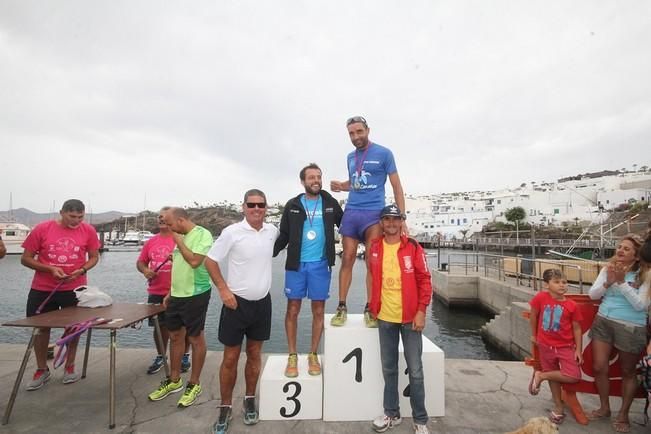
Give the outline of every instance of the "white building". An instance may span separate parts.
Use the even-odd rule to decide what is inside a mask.
[[[631,172],[600,176],[596,174],[585,176],[578,179],[569,179],[554,183],[526,183],[517,188],[492,191],[483,191],[452,193],[405,198],[410,232],[414,235],[425,235],[434,238],[438,233],[445,239],[466,237],[481,230],[486,223],[498,221],[506,222],[505,214],[508,209],[519,206],[528,213],[524,221],[535,224],[558,225],[564,222],[586,221],[595,223],[604,218],[603,212],[611,211],[621,204],[651,199],[651,172]]]

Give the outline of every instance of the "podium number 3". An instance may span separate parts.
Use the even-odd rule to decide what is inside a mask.
[[[294,409],[290,414],[285,407],[281,407],[280,414],[282,417],[289,418],[296,416],[300,411],[301,407],[301,403],[297,398],[301,392],[301,387],[300,383],[292,381],[287,383],[283,386],[283,392],[288,394],[290,386],[294,386],[294,391],[293,395],[285,399],[294,403]]]
[[[362,349],[358,347],[354,349],[348,354],[343,358],[343,363],[346,363],[354,357],[355,357],[356,361],[355,380],[356,382],[361,383],[362,381],[362,374],[361,370],[362,362]]]

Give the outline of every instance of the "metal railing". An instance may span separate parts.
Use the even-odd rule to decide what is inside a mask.
[[[471,253],[447,253],[447,262],[440,262],[439,270],[453,274],[460,271],[465,275],[482,275],[486,277],[495,277],[499,280],[504,281],[510,280],[518,285],[533,287],[534,292],[542,287],[542,273],[549,268],[559,269],[564,276],[568,279],[570,292],[576,292],[583,294],[586,284],[591,284],[599,271],[599,263],[587,263],[580,265],[561,260],[534,259],[518,256],[507,256],[477,252]]]
[[[538,246],[544,245],[547,246],[564,246],[589,247],[589,248],[602,246],[607,247],[614,247],[616,242],[614,239],[606,238],[603,241],[586,239],[579,240],[573,239],[544,239],[518,238],[520,239],[510,238],[482,237],[478,238],[473,238],[472,241],[482,244],[507,245],[518,245],[531,246],[533,242]]]
[[[574,239],[557,239],[559,238],[548,239],[544,238],[540,239],[522,238],[477,237],[474,237],[463,240],[459,239],[453,240],[441,240],[441,247],[454,247],[462,245],[476,245],[483,246],[487,245],[496,246],[517,246],[530,247],[534,244],[537,246],[546,247],[603,248],[615,248],[617,241],[615,238],[604,238],[603,240],[587,239],[578,240]],[[436,235],[418,234],[414,238],[421,243],[437,244],[439,240]]]

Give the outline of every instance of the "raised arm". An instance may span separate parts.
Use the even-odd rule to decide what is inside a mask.
[[[180,234],[173,232],[173,237],[179,251],[184,259],[191,267],[196,269],[198,267],[203,263],[205,256],[191,251],[184,243],[184,237]]]

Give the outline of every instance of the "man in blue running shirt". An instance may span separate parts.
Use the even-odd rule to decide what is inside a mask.
[[[343,326],[346,321],[347,313],[346,300],[352,279],[352,271],[359,243],[363,242],[368,250],[371,240],[380,237],[382,232],[379,224],[381,211],[385,205],[385,184],[388,177],[392,187],[395,201],[404,217],[405,209],[404,194],[392,152],[387,148],[369,140],[369,129],[366,119],[360,116],[348,118],[346,124],[350,139],[356,150],[347,155],[348,181],[331,181],[332,192],[348,191],[349,194],[340,228],[343,246],[342,263],[339,276],[339,304],[330,324],[334,326]],[[371,288],[370,275],[366,273],[367,301],[364,311],[364,320],[367,327],[377,327],[377,322],[370,313],[369,308],[370,292]],[[402,232],[408,233],[404,218]]]

